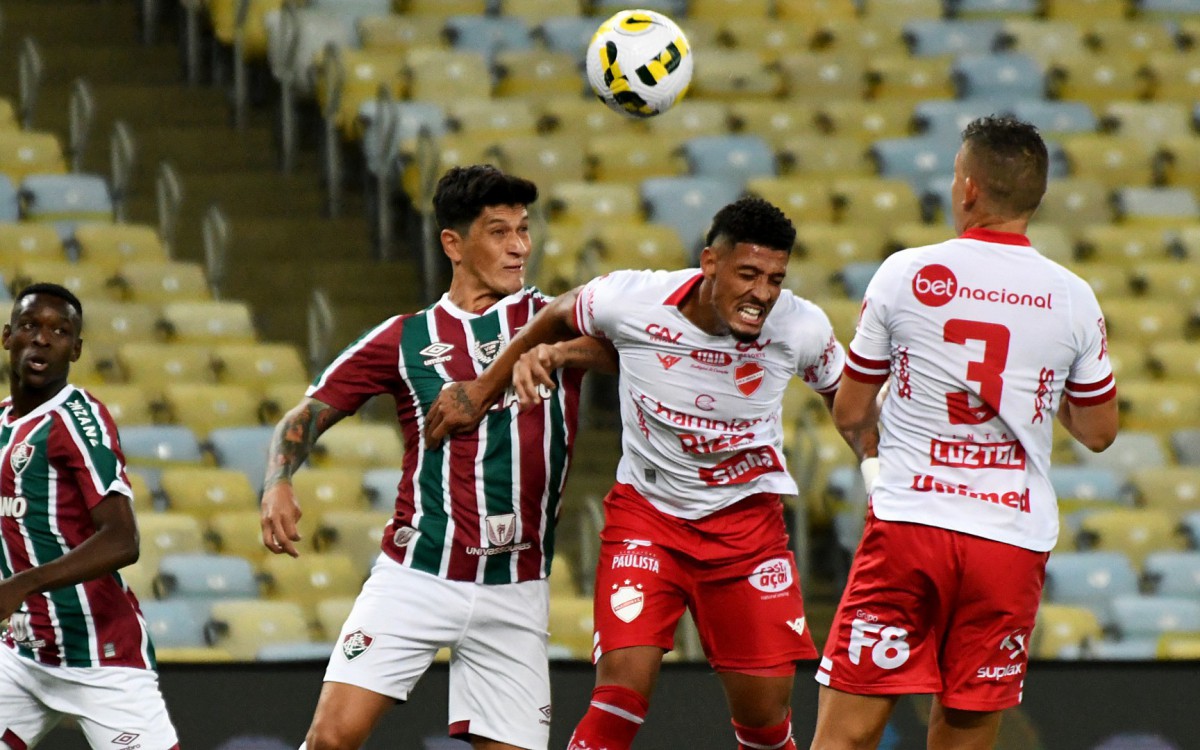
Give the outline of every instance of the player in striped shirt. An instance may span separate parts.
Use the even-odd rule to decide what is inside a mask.
[[[0,403],[0,575],[0,618],[8,621],[0,654],[0,744],[14,750],[34,747],[64,715],[76,717],[92,748],[167,750],[179,745],[159,690],[153,650],[136,598],[116,571],[138,560],[139,543],[129,484],[115,424],[103,404],[68,382],[71,363],[78,359],[82,344],[82,304],[69,290],[55,284],[34,284],[17,293],[9,323],[3,327],[3,345],[9,353],[11,395]]]
[[[380,393],[393,396],[406,448],[394,516],[384,532],[383,550],[339,637],[306,743],[309,750],[360,747],[388,707],[405,699],[441,647],[451,648],[449,721],[451,735],[469,737],[476,750],[542,750],[548,743],[550,700],[546,647],[549,573],[554,549],[554,533],[576,428],[582,367],[615,370],[615,353],[586,341],[568,345],[565,367],[555,373],[558,390],[539,409],[518,414],[516,398],[508,395],[490,409],[480,428],[429,451],[421,440],[426,411],[447,383],[476,377],[549,299],[523,283],[530,248],[527,207],[537,199],[535,184],[487,166],[451,169],[440,181],[433,201],[443,249],[454,267],[450,290],[430,308],[386,320],[344,350],[310,387],[304,400],[280,421],[271,449],[263,503],[263,541],[272,552],[297,555],[299,509],[289,482],[323,432]]]
[[[1104,450],[1116,438],[1118,415],[1103,316],[1092,289],[1079,277],[1038,253],[1024,233],[1046,190],[1048,151],[1034,126],[1008,118],[982,118],[967,125],[956,161],[951,194],[957,239],[892,254],[870,282],[833,413],[835,425],[863,460],[870,507],[864,532],[816,678],[821,685],[814,749],[827,750],[876,747],[900,694],[935,693],[928,735],[929,748],[991,748],[1004,710],[1020,703],[1029,657],[1029,641],[1041,595],[1046,561],[1059,533],[1056,498],[1048,477],[1055,415],[1075,438],[1094,452]],[[876,396],[890,377],[890,387],[880,415]]]

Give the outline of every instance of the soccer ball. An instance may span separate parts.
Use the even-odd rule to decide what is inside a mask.
[[[599,27],[589,45],[586,62],[588,80],[597,97],[613,110],[630,117],[647,118],[666,111],[683,97],[691,80],[694,60],[687,40],[681,29],[670,19],[654,11],[638,9],[618,12]]]

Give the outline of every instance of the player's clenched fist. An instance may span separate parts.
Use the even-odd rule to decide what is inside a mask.
[[[438,447],[444,439],[450,436],[475,429],[482,420],[491,401],[487,396],[486,388],[479,380],[447,384],[432,405],[426,416],[425,433],[426,447],[430,449]]]
[[[564,366],[566,358],[563,348],[559,345],[540,344],[521,356],[514,368],[512,382],[518,401],[519,409],[523,411],[538,405],[549,396],[556,386],[553,373]]]
[[[294,558],[300,555],[294,544],[302,539],[297,526],[302,512],[295,498],[291,482],[276,482],[265,489],[261,505],[261,527],[264,546],[274,554],[286,553]]]

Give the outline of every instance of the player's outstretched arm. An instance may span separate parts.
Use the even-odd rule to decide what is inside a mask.
[[[94,534],[74,549],[51,562],[20,572],[0,583],[0,619],[6,619],[18,609],[26,598],[32,595],[99,578],[137,561],[139,554],[139,538],[131,500],[125,495],[114,492],[109,494],[89,512],[95,529]]]
[[[1119,421],[1118,402],[1116,398],[1112,398],[1102,403],[1089,406],[1077,406],[1064,398],[1058,413],[1059,420],[1073,437],[1090,450],[1094,452],[1100,452],[1108,448],[1115,439],[1118,431]]]
[[[607,341],[589,336],[580,336],[576,338],[554,344],[540,344],[523,355],[518,361],[513,371],[512,382],[518,398],[519,409],[523,411],[540,404],[544,397],[556,387],[551,373],[562,368],[575,368],[615,374],[619,368],[619,359],[615,347]]]
[[[307,458],[320,435],[346,416],[344,412],[315,399],[305,398],[282,418],[275,429],[269,450],[261,509],[261,523],[263,543],[272,552],[278,554],[285,552],[294,558],[299,555],[294,543],[301,540],[297,525],[302,513],[293,493],[291,478]]]
[[[879,405],[877,397],[883,385],[867,383],[843,376],[833,402],[832,415],[835,426],[860,460],[877,456]]]
[[[500,353],[488,368],[475,380],[455,383],[444,388],[427,413],[425,429],[426,445],[429,449],[437,448],[446,437],[475,429],[483,418],[487,410],[513,381],[514,368],[524,354],[541,344],[550,344],[578,337],[579,331],[575,328],[574,307],[579,290],[575,289],[557,297],[533,317]]]

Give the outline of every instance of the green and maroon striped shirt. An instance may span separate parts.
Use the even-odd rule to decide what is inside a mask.
[[[10,398],[0,402],[0,539],[3,549],[0,572],[5,578],[60,558],[95,534],[90,511],[112,492],[132,497],[115,424],[105,406],[83,390],[68,384],[55,396],[25,416],[13,418]],[[154,653],[137,600],[117,572],[96,579],[30,596],[10,619],[4,642],[24,656],[48,665],[76,667],[116,666],[154,668]]]
[[[423,440],[426,413],[446,383],[475,379],[509,341],[550,299],[531,287],[506,297],[479,314],[458,309],[446,296],[422,312],[394,317],[374,328],[345,349],[308,389],[308,395],[341,411],[354,413],[373,395],[392,394],[406,449],[394,515],[385,531],[382,549],[400,564],[451,580],[498,584],[542,579],[549,574],[554,546],[554,531],[576,431],[581,371],[568,369],[554,374],[559,387],[539,407],[520,414],[511,390],[490,410],[476,431],[449,439],[436,449],[426,450]]]

